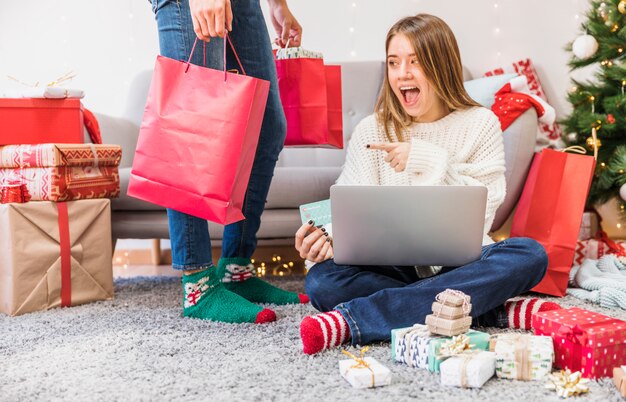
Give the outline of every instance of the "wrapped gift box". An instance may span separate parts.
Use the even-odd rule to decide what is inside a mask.
[[[614,383],[621,395],[621,396],[626,397],[626,366],[617,367],[613,368],[613,379]]]
[[[13,316],[65,305],[76,305],[98,300],[105,300],[113,298],[110,201],[105,199],[75,201],[66,203],[36,202],[0,204],[0,249],[4,251],[0,263],[0,311]]]
[[[626,321],[620,320],[597,313],[578,308],[569,308],[535,313],[532,317],[532,325],[536,335],[546,335],[552,337],[553,341],[555,357],[555,366],[564,369],[569,369],[573,372],[580,371],[583,377],[592,379],[611,376],[614,367],[626,364],[626,348],[624,344],[626,340]]]
[[[458,356],[451,357],[441,363],[441,381],[442,385],[453,386],[467,388],[479,388],[494,375],[496,366],[496,358],[494,352],[480,351],[478,352],[465,354]]]
[[[402,363],[406,363],[408,357],[409,345],[408,339],[405,338],[406,335],[411,332],[425,326],[416,323],[413,327],[408,327],[391,330],[391,346],[392,360],[396,362]]]
[[[578,236],[578,240],[587,240],[593,238],[596,234],[600,228],[598,214],[592,211],[590,212],[584,212],[581,225],[580,231]]]
[[[15,99],[5,98],[0,100],[0,145],[11,144],[71,143],[83,143],[84,134],[83,123],[83,110],[80,99],[71,98],[65,99],[37,99],[29,98]]]
[[[614,241],[608,238],[608,242],[604,240],[592,238],[587,240],[577,240],[573,265],[581,265],[585,259],[592,259],[597,260],[607,254],[614,254],[622,257],[626,248],[626,242],[622,241]]]
[[[503,378],[528,381],[529,380],[541,380],[551,373],[554,356],[553,342],[551,337],[545,336],[534,336],[527,334],[500,334],[491,338],[490,343],[490,350],[494,351],[496,355],[496,374],[499,378]]]
[[[471,311],[471,304],[469,304],[467,308],[464,309],[463,306],[455,306],[455,307],[443,304],[438,302],[434,302],[432,306],[432,310],[434,315],[445,319],[456,319],[461,318],[468,315],[468,310]]]
[[[412,327],[397,329],[392,330],[392,340],[391,344],[392,352],[392,360],[397,362],[406,364],[410,367],[428,369],[428,354],[429,350],[428,345],[432,339],[441,338],[441,335],[436,335],[431,333],[426,325],[417,324]]]
[[[391,383],[391,374],[390,370],[375,359],[370,357],[362,358],[369,367],[364,367],[354,360],[353,359],[341,360],[339,363],[339,369],[342,376],[355,388],[370,388],[388,385]]]
[[[452,337],[440,337],[438,338],[431,339],[428,345],[429,349],[428,356],[428,369],[432,372],[439,372],[441,363],[447,358],[440,356],[440,349],[443,343],[452,339]],[[490,335],[483,332],[473,330],[469,330],[465,335],[470,338],[470,345],[473,350],[489,350],[489,343]]]
[[[456,319],[447,319],[442,317],[438,317],[433,314],[426,316],[426,323],[430,331],[437,334],[448,336],[452,336],[464,333],[468,331],[472,322],[472,318],[468,316]]]
[[[117,145],[69,144],[41,144],[37,145],[11,145],[0,147],[0,181],[20,180],[26,184],[32,200],[51,201],[65,201],[92,198],[113,198],[119,196],[120,188],[118,168],[121,158],[121,147]]]

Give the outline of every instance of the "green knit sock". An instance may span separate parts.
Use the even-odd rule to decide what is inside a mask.
[[[250,259],[234,257],[236,258],[221,258],[218,263],[218,273],[222,279],[225,288],[239,295],[252,302],[259,303],[269,303],[281,305],[286,304],[292,304],[307,303],[309,300],[306,295],[286,291],[278,288],[254,276],[255,270],[253,265]]]
[[[184,316],[221,322],[236,323],[248,322],[253,323],[263,323],[275,321],[276,317],[272,310],[264,309],[225,289],[220,280],[215,267],[212,266],[206,269],[190,275],[183,275],[182,282],[184,294],[183,301],[183,308]]]

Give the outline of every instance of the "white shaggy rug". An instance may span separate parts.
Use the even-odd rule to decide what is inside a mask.
[[[559,401],[554,391],[543,389],[544,382],[525,382],[491,379],[482,389],[468,390],[441,386],[438,375],[391,362],[389,343],[373,345],[369,354],[391,369],[393,377],[392,385],[375,389],[355,390],[339,375],[338,360],[345,358],[337,349],[312,357],[302,354],[299,336],[299,323],[304,316],[316,312],[311,306],[273,306],[279,317],[276,323],[262,325],[245,324],[235,325],[182,318],[180,279],[144,277],[116,281],[116,298],[111,301],[12,317],[0,315],[0,401],[147,401],[151,400],[218,401],[361,401],[365,400],[398,401],[414,399],[440,401],[480,400],[487,401]],[[610,379],[591,383],[591,393],[575,399],[589,401],[622,401]],[[557,301],[566,306],[580,306],[624,319],[626,315],[623,310],[608,310],[568,297]],[[303,290],[303,277],[272,280],[291,290]]]

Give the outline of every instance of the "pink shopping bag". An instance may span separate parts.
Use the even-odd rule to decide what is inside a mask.
[[[285,141],[285,146],[301,146],[312,147],[343,148],[342,102],[341,79],[341,67],[324,65],[323,59],[305,57],[301,58],[277,59],[276,64],[280,95],[287,122],[287,135]]]
[[[226,41],[230,44],[241,69],[242,75],[212,69],[190,64],[191,56],[186,63],[158,55],[142,122],[128,189],[128,195],[159,205],[222,224],[227,224],[244,219],[241,209],[254,159],[269,89],[270,82],[247,76],[228,36],[224,40],[224,59],[226,54]]]

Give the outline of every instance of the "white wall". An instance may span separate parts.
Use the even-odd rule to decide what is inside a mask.
[[[384,37],[391,24],[401,17],[420,12],[428,12],[444,18],[456,33],[464,62],[475,76],[495,67],[526,57],[533,59],[549,98],[561,116],[569,110],[564,95],[569,85],[567,65],[568,55],[562,48],[578,34],[579,24],[578,15],[582,15],[588,4],[586,0],[473,0],[469,1],[447,0],[289,0],[290,7],[303,26],[305,47],[323,51],[328,61],[363,60],[382,60],[384,56]],[[151,67],[158,48],[156,25],[147,0],[113,0],[105,1],[83,0],[0,0],[0,87],[15,87],[19,85],[4,77],[11,75],[29,83],[51,81],[71,70],[77,73],[73,86],[86,90],[85,106],[93,110],[114,115],[122,114],[129,83],[137,72]],[[267,4],[261,0],[265,10]]]

